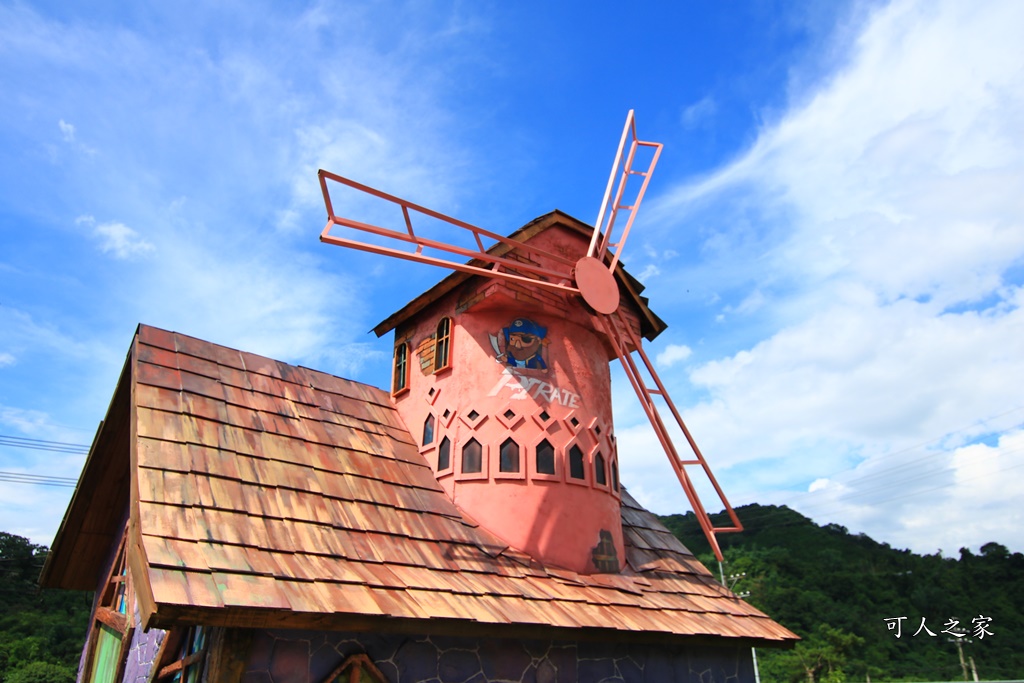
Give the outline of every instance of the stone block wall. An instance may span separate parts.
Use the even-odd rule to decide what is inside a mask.
[[[133,633],[126,660],[123,683],[147,683],[150,679],[151,670],[155,663],[160,647],[167,632],[159,629],[151,629],[147,632],[138,626]],[[136,605],[134,617],[134,624],[140,624],[140,616]]]

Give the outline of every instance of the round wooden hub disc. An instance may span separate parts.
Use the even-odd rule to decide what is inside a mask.
[[[617,310],[619,303],[619,290],[614,276],[602,262],[593,257],[585,256],[578,261],[575,266],[575,282],[587,304],[596,311],[603,314],[610,314]]]

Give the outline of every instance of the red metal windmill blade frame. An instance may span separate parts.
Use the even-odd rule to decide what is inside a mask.
[[[702,453],[643,348],[640,340],[627,322],[616,313],[599,318],[633,388],[662,446],[717,560],[721,562],[723,558],[716,534],[743,531],[743,527],[735,511],[728,501]],[[731,526],[714,526],[686,470],[690,466],[699,466],[714,489],[730,519]],[[681,458],[653,396],[660,396],[667,406],[672,417],[683,434],[693,454],[691,459]],[[632,356],[632,351],[636,351],[655,387],[650,387]]]
[[[619,288],[614,273],[663,146],[659,143],[638,140],[634,112],[629,110],[624,128],[586,256],[575,262],[559,255],[500,235],[322,169],[318,175],[329,219],[320,236],[321,242],[488,277],[510,280],[581,296],[595,313],[624,369],[694,511],[698,521],[717,559],[723,560],[716,534],[743,531],[742,525],[642,347],[641,341],[619,314]],[[370,224],[338,216],[334,210],[327,181],[335,182],[398,206],[401,212],[404,230]],[[469,249],[417,235],[411,222],[414,214],[421,214],[472,234],[477,249]],[[715,527],[698,495],[686,467],[699,466],[716,492],[730,519],[731,526]],[[693,452],[693,459],[681,459],[653,396],[662,398]],[[335,225],[413,246],[412,252],[330,234]],[[513,250],[526,254],[543,254],[560,268],[556,270],[503,256]],[[646,170],[633,169],[639,149],[646,147],[653,150]],[[631,204],[624,198],[632,176],[640,176],[643,182]],[[627,211],[629,216],[620,236],[614,241],[615,225],[621,211]],[[654,387],[650,387],[630,354],[637,352]],[[431,256],[423,252],[426,248],[465,259],[469,262]],[[502,253],[490,253],[495,245],[485,247],[482,237],[507,248]]]
[[[615,247],[612,258],[608,266],[609,272],[614,272],[654,170],[663,148],[663,144],[655,142],[638,140],[634,110],[629,110],[604,194],[587,255],[605,263],[605,257],[611,247]],[[632,204],[624,204],[623,199],[631,176],[641,176],[642,184]],[[653,149],[653,153],[645,171],[632,168],[637,158],[637,152],[644,147]],[[616,242],[612,242],[615,224],[621,210],[629,211],[629,216],[621,235]],[[611,199],[611,211],[606,214]]]
[[[742,531],[743,527],[661,380],[631,326],[620,318],[617,304],[613,307],[609,304],[598,318],[604,329],[690,503],[699,524],[717,560],[721,562],[723,558],[716,534]],[[630,110],[620,139],[587,255],[607,264],[609,272],[614,272],[663,147],[661,143],[640,140],[637,135],[634,111]],[[714,489],[731,521],[731,526],[714,526],[685,468],[699,465]],[[681,459],[653,396],[662,398],[694,455],[692,459]],[[646,168],[642,170],[633,169],[638,150],[643,147],[651,148],[653,152]],[[631,176],[641,176],[642,183],[634,198],[630,200],[625,193]],[[612,242],[619,211],[628,211],[629,215],[620,237]],[[635,350],[655,387],[651,388],[630,354]],[[577,281],[584,297],[591,304],[585,283]],[[586,258],[579,265],[585,265]]]
[[[485,276],[511,280],[574,294],[581,294],[573,282],[573,269],[576,263],[559,255],[506,237],[325,170],[319,169],[318,176],[328,216],[328,220],[320,236],[321,242],[363,251]],[[396,205],[401,211],[404,230],[375,225],[339,216],[334,211],[328,180]],[[477,246],[475,250],[430,239],[416,234],[412,217],[417,214],[435,219],[471,234]],[[488,252],[495,245],[485,246],[482,238],[488,239],[524,254],[541,254],[562,266],[565,270],[554,270]],[[335,225],[384,238],[415,247],[412,251],[374,244],[332,234],[331,230]],[[471,260],[453,260],[424,254],[424,248]]]

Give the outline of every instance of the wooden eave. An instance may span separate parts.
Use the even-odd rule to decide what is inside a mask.
[[[471,278],[479,276],[461,271],[454,271],[436,285],[418,296],[373,328],[373,332],[380,338],[446,295]],[[647,298],[640,296],[645,286],[627,272],[620,261],[615,270],[618,281],[628,300],[632,302],[640,315],[642,335],[650,342],[654,339],[668,326],[649,307]],[[557,209],[535,219],[509,235],[509,239],[521,242],[526,242],[541,233],[557,225],[570,229],[589,239],[593,231],[592,227]],[[487,251],[492,254],[502,256],[512,251],[513,247],[500,241]],[[471,260],[472,265],[486,265],[480,260]]]
[[[119,540],[129,503],[130,447],[130,434],[132,364],[129,354],[104,419],[99,425],[77,485],[40,575],[40,585],[45,588],[56,588],[76,590],[95,590],[101,579],[112,548]]]
[[[386,634],[423,635],[474,638],[496,638],[569,642],[617,642],[643,644],[710,646],[734,645],[744,647],[791,649],[799,639],[784,628],[779,627],[779,639],[773,640],[741,636],[729,637],[727,641],[720,635],[683,635],[665,632],[630,632],[615,628],[575,627],[561,627],[544,624],[525,624],[519,623],[489,624],[467,619],[432,618],[428,620],[359,615],[296,613],[288,610],[259,608],[216,609],[166,605],[150,623],[149,628],[169,629],[184,624],[200,624],[225,628],[347,631]]]

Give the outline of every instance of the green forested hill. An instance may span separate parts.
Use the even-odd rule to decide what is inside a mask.
[[[61,683],[74,681],[78,663],[85,638],[91,606],[91,593],[43,590],[38,588],[37,582],[48,548],[33,544],[22,537],[0,531],[0,683]]]
[[[744,574],[733,586],[737,592],[749,592],[748,601],[806,639],[790,652],[758,650],[763,683],[779,683],[819,680],[838,680],[884,680],[951,681],[965,678],[952,633],[967,632],[961,647],[969,673],[972,658],[981,680],[1022,679],[1024,668],[1024,556],[994,542],[982,546],[980,555],[961,548],[958,560],[934,554],[922,556],[888,546],[834,524],[820,526],[787,507],[751,505],[736,509],[747,530],[739,534],[720,534],[726,576]],[[692,513],[660,518],[717,576],[718,566]],[[900,639],[885,620],[900,617]],[[922,620],[935,637],[921,629]],[[951,628],[950,619],[958,619],[958,627]],[[976,632],[981,624],[989,634]]]

